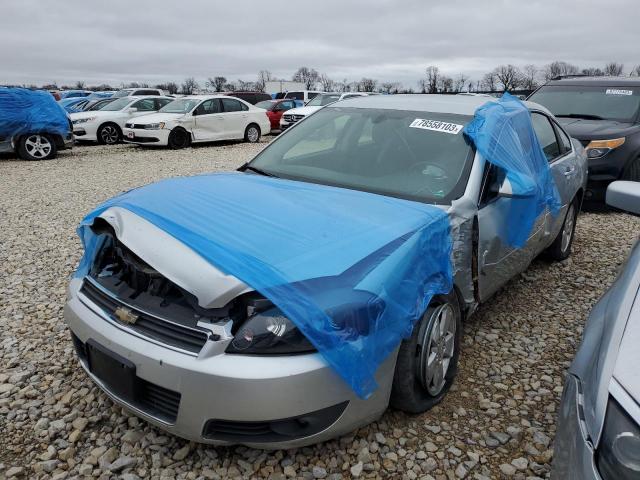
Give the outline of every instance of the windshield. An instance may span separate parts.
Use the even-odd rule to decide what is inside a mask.
[[[104,111],[118,111],[124,108],[135,100],[135,98],[125,97],[124,98],[120,98],[104,106],[101,110]]]
[[[472,120],[470,116],[437,113],[376,109],[342,108],[335,106],[322,109],[298,124],[285,134],[274,141],[251,162],[250,166],[268,175],[359,190],[432,203],[448,203],[464,193],[473,158],[473,151],[461,131],[463,125]]]
[[[318,95],[308,102],[306,106],[324,106],[337,101],[340,99],[340,94],[328,94],[323,95]]]
[[[589,86],[549,85],[542,87],[529,98],[530,101],[536,102],[546,107],[557,117],[572,117],[598,120],[603,119],[625,122],[632,122],[637,115],[640,104],[640,87]]]
[[[103,109],[106,105],[116,100],[110,98],[108,99],[100,100],[90,107],[89,110],[96,111],[94,110],[99,110]]]
[[[159,112],[168,113],[179,113],[184,114],[189,112],[197,106],[201,101],[200,99],[178,99],[172,101],[160,109]]]
[[[273,103],[275,102],[267,100],[269,101],[264,101],[258,102],[255,106],[259,108],[262,108],[268,110],[275,104]]]

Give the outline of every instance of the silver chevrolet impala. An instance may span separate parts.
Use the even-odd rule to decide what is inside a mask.
[[[153,424],[181,437],[210,444],[243,444],[258,448],[292,448],[336,437],[378,418],[389,405],[408,412],[424,412],[441,401],[455,379],[463,321],[510,279],[524,270],[542,252],[558,261],[569,256],[586,181],[585,155],[580,144],[571,140],[547,109],[528,102],[533,128],[547,158],[561,201],[560,212],[541,211],[522,249],[510,246],[503,233],[518,226],[510,223],[510,207],[519,199],[502,169],[484,159],[461,131],[488,98],[471,96],[397,95],[353,98],[323,108],[291,128],[240,169],[242,175],[258,175],[369,192],[434,205],[448,213],[451,227],[454,288],[447,294],[435,296],[410,335],[386,358],[376,372],[377,389],[367,400],[357,396],[291,321],[272,323],[279,308],[236,277],[225,274],[174,237],[127,209],[112,206],[100,214],[91,228],[107,237],[86,274],[71,279],[65,315],[82,368],[113,400]]]

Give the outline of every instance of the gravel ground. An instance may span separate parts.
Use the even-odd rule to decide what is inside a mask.
[[[263,145],[227,144],[176,151],[142,149],[125,145],[110,147],[86,146],[62,153],[56,161],[30,163],[7,157],[0,157],[0,326],[2,333],[0,347],[0,477],[49,478],[206,478],[404,478],[408,479],[499,478],[531,479],[548,477],[555,426],[555,419],[565,371],[577,348],[587,313],[614,278],[640,229],[640,219],[622,214],[584,214],[579,219],[573,255],[568,261],[556,265],[537,260],[526,273],[515,279],[466,323],[458,381],[441,406],[416,417],[389,410],[379,421],[348,436],[313,447],[289,451],[266,452],[244,448],[214,448],[190,443],[166,434],[118,408],[90,382],[78,366],[62,315],[66,283],[82,252],[74,231],[82,216],[101,201],[130,188],[170,176],[233,169],[252,157]]]

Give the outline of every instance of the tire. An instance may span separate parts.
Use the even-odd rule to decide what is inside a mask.
[[[457,296],[453,292],[448,295],[434,297],[423,317],[414,327],[411,337],[403,341],[398,352],[390,400],[390,406],[409,413],[421,413],[430,409],[440,403],[452,385],[457,372],[462,332],[462,316]],[[442,341],[435,335],[439,324],[447,333]],[[429,357],[432,361],[433,369],[428,369]],[[439,371],[436,376],[431,374]]]
[[[97,133],[97,139],[99,144],[106,145],[113,145],[119,143],[122,139],[122,132],[120,128],[117,124],[113,123],[105,123],[98,128]]]
[[[620,180],[624,180],[640,182],[640,156],[632,161],[630,163],[624,170]]]
[[[255,124],[251,124],[246,127],[244,136],[244,140],[249,143],[256,143],[260,140],[261,132],[259,126]]]
[[[21,137],[18,143],[18,154],[20,158],[32,161],[54,159],[57,154],[57,149],[56,144],[52,137],[46,134],[28,134],[22,137]]]
[[[180,149],[189,147],[191,143],[191,138],[188,132],[182,128],[174,128],[170,133],[168,140],[168,144],[169,148],[174,149]]]
[[[549,258],[555,261],[562,261],[569,257],[571,253],[571,249],[574,237],[578,212],[578,199],[574,198],[568,208],[561,228],[553,242],[548,248],[546,253]]]

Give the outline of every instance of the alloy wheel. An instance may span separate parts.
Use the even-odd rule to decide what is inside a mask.
[[[25,148],[28,154],[32,157],[38,159],[44,159],[50,154],[52,150],[52,146],[50,141],[47,137],[37,134],[35,134],[28,137],[25,141]]]
[[[107,125],[102,128],[100,134],[101,138],[105,144],[112,144],[117,143],[119,138],[119,134],[116,128],[112,125]]]
[[[446,377],[449,366],[454,355],[456,330],[456,323],[453,309],[448,303],[440,306],[433,312],[423,338],[419,364],[419,374],[421,383],[431,396],[437,396],[442,390],[446,383]]]
[[[253,143],[257,142],[259,138],[259,132],[257,128],[255,127],[250,127],[247,132],[247,137],[250,142]]]
[[[563,253],[566,252],[570,245],[574,229],[575,217],[575,208],[572,203],[569,207],[565,220],[562,233],[561,250]]]

